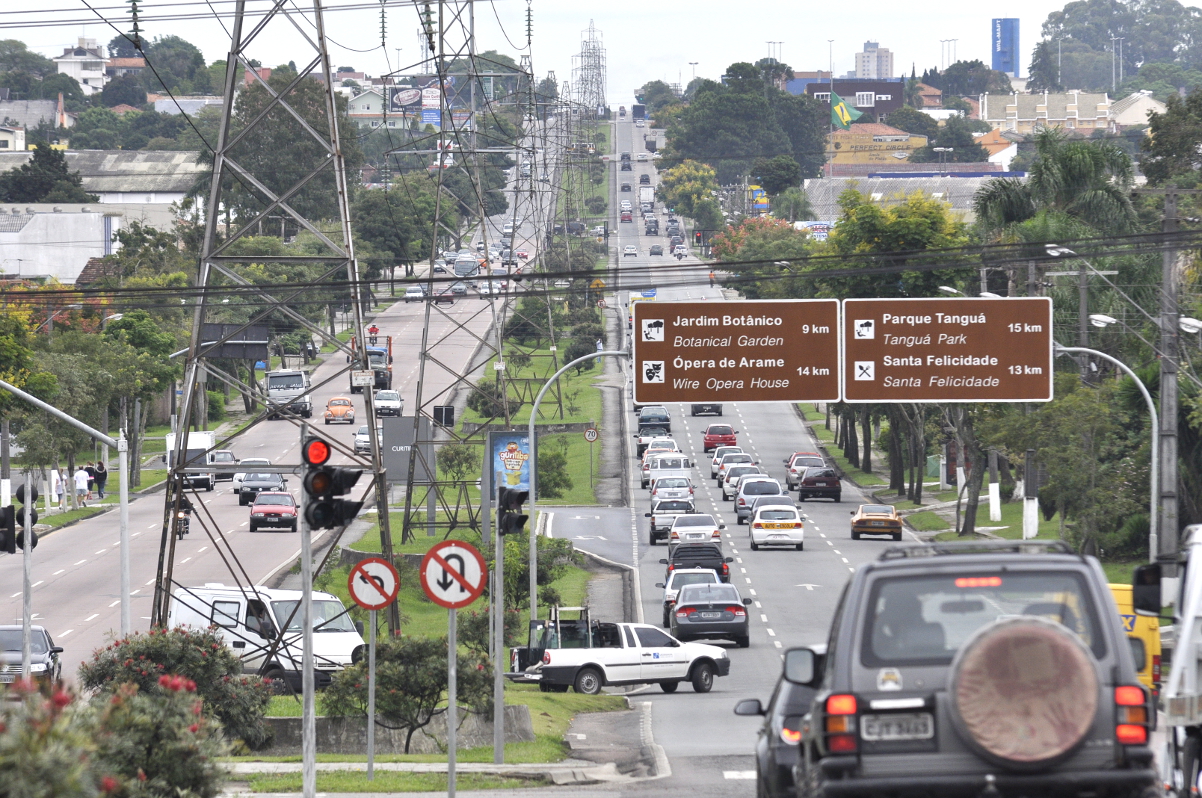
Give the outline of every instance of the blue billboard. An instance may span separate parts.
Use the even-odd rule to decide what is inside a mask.
[[[992,69],[1014,77],[1020,77],[1021,67],[1019,45],[1019,18],[993,18],[992,23]]]
[[[500,487],[530,491],[530,470],[531,448],[529,435],[522,433],[490,431],[489,436],[489,460],[494,478],[494,487]]]

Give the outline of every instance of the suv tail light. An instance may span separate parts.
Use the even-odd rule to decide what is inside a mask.
[[[803,718],[798,716],[789,716],[784,719],[780,733],[781,739],[785,744],[792,745],[798,745],[801,741]]]
[[[1115,733],[1118,743],[1126,745],[1146,745],[1149,738],[1149,718],[1147,696],[1143,687],[1134,685],[1119,685],[1114,689],[1114,701],[1116,705],[1116,722]]]
[[[721,563],[721,571],[723,575],[729,575],[730,571],[729,564],[725,563]]]
[[[548,665],[551,663],[551,652],[548,650],[544,652],[542,659],[543,664]]]
[[[858,749],[857,730],[856,725],[858,705],[856,696],[847,694],[837,694],[828,697],[825,703],[826,713],[824,735],[827,750],[833,753],[856,753]]]

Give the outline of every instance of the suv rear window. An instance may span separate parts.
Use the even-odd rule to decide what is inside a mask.
[[[774,482],[766,480],[759,480],[747,483],[743,487],[743,492],[745,496],[750,495],[776,495],[780,494],[780,488],[778,484]]]
[[[1006,572],[999,574],[970,573],[958,576],[886,578],[875,581],[870,596],[862,643],[862,662],[865,667],[896,665],[949,665],[958,648],[980,628],[999,619],[1030,615],[1057,621],[1078,635],[1100,660],[1107,652],[1096,616],[1093,601],[1081,576],[1071,572],[1041,571],[1024,573]]]
[[[834,478],[837,476],[832,469],[815,469],[806,471],[805,478],[807,481],[813,479],[825,479]]]

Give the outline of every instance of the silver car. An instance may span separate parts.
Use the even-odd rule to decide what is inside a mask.
[[[354,450],[355,454],[370,454],[371,450],[370,437],[367,425],[362,425],[357,431],[354,442]],[[378,443],[382,448],[382,429],[377,429],[377,439]]]

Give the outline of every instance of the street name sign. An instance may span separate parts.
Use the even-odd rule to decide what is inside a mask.
[[[720,302],[633,302],[634,401],[639,404],[746,401],[769,402],[839,401],[839,301],[834,299],[796,300],[755,300]]]
[[[447,609],[458,609],[470,604],[481,596],[487,580],[487,568],[483,557],[478,550],[469,544],[458,540],[446,540],[430,548],[422,561],[419,569],[422,586],[428,597],[435,603]]]
[[[849,299],[843,301],[842,342],[843,359],[842,390],[844,402],[1041,402],[1053,399],[1053,375],[1052,300],[1045,297],[967,298]]]
[[[383,609],[393,602],[398,594],[400,583],[398,572],[389,562],[381,558],[369,558],[356,564],[348,575],[348,587],[351,598],[361,607],[370,611],[375,611]]]

